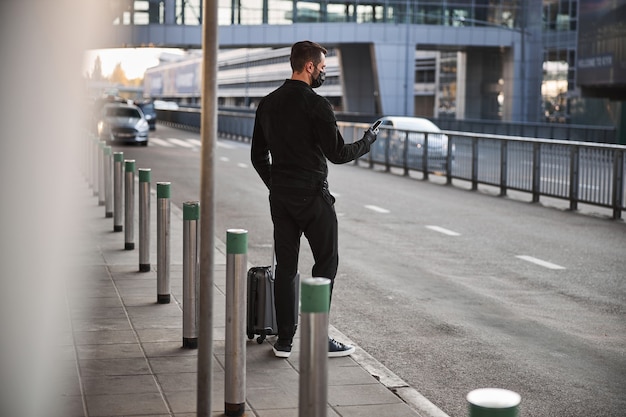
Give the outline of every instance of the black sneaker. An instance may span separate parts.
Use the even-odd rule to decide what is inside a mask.
[[[288,342],[279,339],[275,344],[273,347],[273,351],[276,357],[281,358],[287,358],[290,356],[292,348],[292,344]]]
[[[355,352],[355,346],[346,345],[333,339],[329,337],[328,352],[328,357],[339,357],[348,356]]]

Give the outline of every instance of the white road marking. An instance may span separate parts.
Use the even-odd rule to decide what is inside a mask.
[[[222,157],[219,158],[220,161],[224,162],[228,162],[231,160],[227,157],[222,156]]]
[[[536,258],[530,256],[522,255],[518,255],[517,258],[527,261],[546,268],[555,270],[559,270],[566,269],[565,267],[552,263]]]
[[[220,147],[226,149],[235,149],[235,146],[231,144],[226,143],[222,141],[217,141],[216,143],[217,147]]]
[[[365,205],[364,207],[371,210],[376,212],[385,214],[390,213],[390,211],[386,209],[373,205]]]
[[[449,236],[459,236],[462,234],[434,225],[427,225],[426,228]]]
[[[168,140],[169,142],[179,146],[188,148],[192,148],[195,146],[194,145],[184,140],[179,139],[175,138],[168,138]]]
[[[186,140],[196,146],[201,147],[202,143],[202,141],[198,139],[190,138]]]
[[[238,163],[237,166],[241,168],[248,168],[248,165],[244,163]]]
[[[165,147],[174,147],[174,145],[170,143],[165,140],[158,138],[149,138],[149,142],[152,144],[154,144]]]

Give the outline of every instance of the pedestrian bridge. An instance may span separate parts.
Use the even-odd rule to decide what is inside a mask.
[[[533,0],[521,10],[509,0],[499,0],[499,8],[476,2],[469,6],[443,6],[440,0],[417,2],[402,0],[387,0],[382,2],[286,1],[262,1],[254,2],[233,1],[224,6],[218,1],[218,40],[220,49],[246,47],[284,47],[300,40],[308,39],[338,50],[344,89],[345,111],[383,114],[414,115],[415,50],[459,51],[463,54],[457,63],[457,118],[491,119],[502,106],[502,121],[537,121],[539,117],[543,53],[541,41],[541,0]],[[126,2],[110,0],[111,8],[105,13],[106,29],[94,48],[143,47],[201,48],[202,30],[202,0],[177,1],[171,0]],[[520,28],[521,21],[536,22]],[[258,3],[258,7],[242,5]]]

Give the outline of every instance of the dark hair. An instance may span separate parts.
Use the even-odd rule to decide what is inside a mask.
[[[316,67],[321,61],[321,54],[327,55],[327,50],[317,43],[309,41],[301,41],[294,44],[291,49],[290,62],[292,70],[299,72],[303,70],[307,62],[312,61]]]

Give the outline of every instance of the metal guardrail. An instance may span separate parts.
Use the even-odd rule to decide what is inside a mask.
[[[503,197],[509,189],[532,193],[532,202],[539,202],[540,196],[552,197],[569,200],[571,210],[576,210],[579,202],[613,209],[613,219],[620,219],[622,210],[626,209],[626,182],[623,177],[626,170],[626,146],[555,140],[446,131],[447,144],[443,144],[439,134],[381,128],[377,140],[365,159],[372,167],[376,164],[383,165],[388,170],[393,167],[403,169],[405,174],[412,170],[422,172],[426,181],[431,173],[445,175],[448,185],[455,179],[471,181],[473,191],[481,184],[499,187]],[[347,142],[360,138],[363,131],[370,125],[339,122],[340,130]]]
[[[576,210],[580,202],[612,209],[614,219],[620,219],[622,211],[626,209],[626,182],[624,176],[626,169],[626,146],[619,145],[495,135],[483,133],[469,133],[453,131],[443,131],[447,140],[436,134],[381,128],[378,138],[368,155],[361,159],[372,166],[383,165],[385,169],[400,168],[407,174],[411,171],[422,172],[424,180],[428,180],[430,173],[444,175],[448,184],[454,179],[470,181],[474,190],[481,184],[499,187],[501,195],[506,195],[508,189],[532,193],[532,202],[538,202],[541,196],[553,197],[570,201],[570,210]],[[254,124],[254,113],[219,111],[218,116],[218,131],[221,136],[235,140],[250,141]],[[200,110],[180,110],[159,113],[159,121],[177,127],[199,130],[200,122]],[[360,139],[370,124],[347,122],[337,122],[341,132],[347,143]],[[167,117],[162,117],[161,113],[167,113]]]

